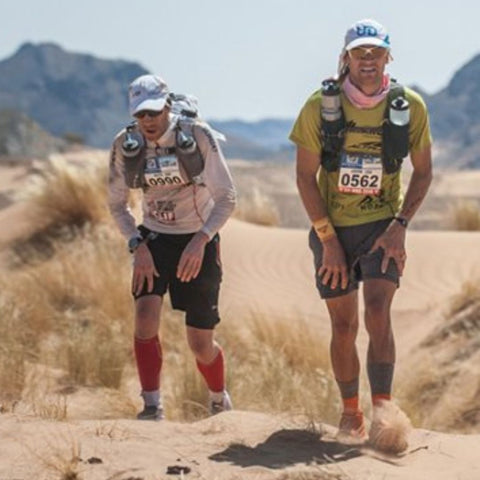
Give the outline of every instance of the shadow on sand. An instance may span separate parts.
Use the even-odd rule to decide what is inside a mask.
[[[240,444],[233,444],[224,450],[210,456],[208,459],[219,462],[229,462],[242,467],[261,466],[273,469],[280,469],[297,464],[322,464],[342,462],[362,455],[361,451],[357,448],[331,441],[321,439],[321,434],[305,430],[293,429],[282,429],[272,434],[263,442],[254,447],[250,447]]]

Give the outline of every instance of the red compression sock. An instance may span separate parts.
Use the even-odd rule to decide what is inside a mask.
[[[219,392],[223,391],[225,387],[224,362],[224,357],[223,352],[220,347],[218,353],[213,361],[209,364],[205,364],[201,363],[197,360],[197,367],[203,376],[207,384],[210,391],[215,392]]]
[[[158,390],[160,385],[160,373],[162,365],[162,350],[158,335],[149,339],[140,339],[135,336],[134,343],[134,347],[137,366],[142,390],[147,392],[151,391]]]

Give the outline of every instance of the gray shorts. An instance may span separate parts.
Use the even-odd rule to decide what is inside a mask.
[[[322,285],[322,279],[318,275],[318,271],[322,264],[323,252],[323,247],[312,227],[309,236],[309,244],[314,256],[316,286],[319,291],[321,298],[332,298],[344,295],[358,289],[360,281],[367,279],[385,279],[394,283],[399,287],[399,273],[395,261],[390,259],[386,273],[381,273],[381,266],[384,250],[378,249],[370,254],[369,251],[378,237],[384,232],[391,222],[392,218],[354,226],[335,227],[339,241],[345,251],[349,279],[347,288],[343,290],[339,284],[334,290],[328,285]]]

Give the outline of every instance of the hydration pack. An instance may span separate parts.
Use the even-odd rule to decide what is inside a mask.
[[[409,154],[409,106],[405,96],[405,88],[392,79],[390,89],[387,95],[387,100],[381,128],[382,144],[382,162],[385,172],[389,174],[397,172],[401,167],[404,158]],[[333,172],[339,169],[341,152],[345,141],[345,135],[349,128],[339,100],[340,88],[336,80],[328,79],[322,83],[322,104],[325,97],[331,103],[335,95],[337,95],[339,111],[337,115],[327,108],[327,114],[321,105],[321,113],[322,125],[320,133],[322,147],[321,166],[328,172]],[[396,112],[401,108],[404,121],[396,121]]]
[[[175,128],[175,146],[165,149],[166,153],[177,157],[187,176],[189,184],[202,184],[202,173],[204,169],[205,162],[195,138],[195,129],[199,128],[200,118],[197,101],[195,97],[188,95],[170,93],[169,98],[170,110],[177,118]],[[125,180],[129,188],[145,188],[146,184],[144,176],[144,171],[146,163],[146,142],[135,121],[127,126],[121,140],[121,150],[124,158],[125,172]],[[220,132],[213,131],[215,137],[220,140],[226,140]]]

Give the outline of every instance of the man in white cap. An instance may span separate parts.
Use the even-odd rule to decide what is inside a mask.
[[[359,399],[359,380],[360,364],[356,347],[356,338],[359,325],[358,302],[359,281],[363,281],[363,294],[365,306],[365,325],[369,336],[367,367],[373,405],[373,420],[369,439],[373,442],[384,425],[378,413],[386,406],[393,406],[391,399],[395,357],[395,347],[390,314],[391,304],[406,262],[405,238],[408,225],[426,195],[432,178],[430,129],[425,104],[417,93],[394,82],[384,70],[391,59],[390,38],[385,28],[374,20],[366,19],[357,22],[347,30],[336,76],[324,82],[322,88],[311,95],[303,107],[289,137],[297,145],[297,183],[300,195],[312,224],[309,240],[314,256],[317,287],[322,298],[326,300],[332,327],[331,362],[343,403],[338,439],[350,443],[363,442],[368,438]],[[414,170],[404,197],[401,186],[401,164],[408,154]],[[385,450],[400,451],[407,447],[406,438],[399,438],[395,446],[383,445]]]
[[[214,328],[220,320],[218,308],[219,289],[222,275],[218,231],[230,216],[235,206],[236,195],[233,183],[214,131],[207,124],[189,116],[179,115],[174,112],[175,102],[165,82],[156,75],[144,75],[133,81],[129,89],[129,101],[130,113],[137,121],[118,134],[113,143],[110,162],[109,189],[109,207],[114,218],[126,240],[133,257],[132,291],[135,301],[134,351],[141,385],[144,408],[136,418],[143,420],[160,420],[164,415],[160,392],[160,376],[162,364],[162,345],[158,334],[163,296],[168,290],[173,308],[185,312],[186,332],[188,343],[196,359],[196,364],[209,389],[209,409],[212,414],[231,409],[232,405],[225,387],[224,355],[221,347],[214,339]],[[138,227],[128,204],[129,192],[135,187],[142,192],[143,219]]]

